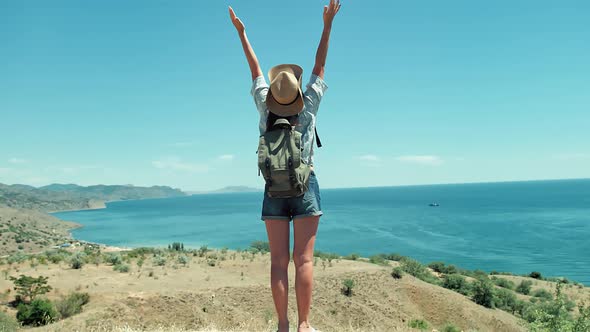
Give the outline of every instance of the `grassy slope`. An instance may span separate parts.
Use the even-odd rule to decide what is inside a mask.
[[[80,226],[79,224],[64,221],[43,213],[30,210],[17,209],[0,206],[0,256],[10,254],[19,251],[18,246],[22,246],[24,252],[36,252],[48,248],[53,245],[59,244],[70,237],[68,230]]]
[[[217,252],[216,266],[208,266],[207,259],[189,255],[190,261],[187,267],[176,263],[176,257],[169,257],[166,266],[154,266],[149,255],[141,269],[136,265],[136,259],[130,259],[130,273],[118,273],[106,264],[84,266],[82,270],[72,270],[66,263],[42,265],[33,268],[27,263],[12,267],[9,274],[47,275],[54,290],[48,297],[55,298],[74,290],[89,292],[92,299],[81,314],[48,326],[35,329],[41,331],[107,331],[126,326],[136,329],[171,331],[217,329],[221,331],[272,331],[276,323],[268,281],[269,255],[236,254],[233,258],[230,251],[225,256]],[[408,275],[399,280],[390,277],[391,268],[397,262],[390,262],[388,267],[361,261],[333,260],[331,265],[318,259],[315,269],[314,299],[310,321],[322,331],[411,331],[407,324],[413,319],[424,319],[430,323],[431,328],[440,328],[446,323],[452,323],[466,331],[525,331],[520,320],[509,313],[496,309],[487,309],[472,302],[469,298],[441,287],[429,284]],[[294,274],[292,265],[290,271],[290,319],[294,326],[296,320],[296,305],[293,286]],[[357,283],[352,297],[342,296],[340,289],[345,278],[352,278]],[[580,299],[589,298],[588,288],[575,290],[571,291],[580,293]],[[10,281],[0,280],[0,291],[10,287]],[[551,283],[539,281],[535,287],[550,287]]]

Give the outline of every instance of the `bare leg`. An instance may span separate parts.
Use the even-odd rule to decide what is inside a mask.
[[[295,284],[298,312],[298,332],[307,332],[312,330],[308,320],[309,313],[312,299],[313,273],[313,252],[319,220],[319,216],[300,218],[294,221],[294,249],[293,256],[296,268],[296,279]]]
[[[289,325],[287,313],[288,305],[288,273],[290,240],[289,235],[290,222],[283,220],[270,220],[265,220],[271,255],[271,287],[273,299],[278,317],[279,325],[279,332],[288,331]]]

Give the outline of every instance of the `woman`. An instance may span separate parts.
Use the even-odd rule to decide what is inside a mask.
[[[312,167],[308,188],[303,196],[288,198],[270,198],[265,192],[262,210],[262,219],[265,223],[271,252],[271,286],[273,299],[278,317],[278,332],[289,331],[288,310],[288,276],[287,272],[290,260],[289,254],[290,246],[289,242],[290,220],[293,220],[294,240],[293,258],[296,269],[295,285],[298,313],[298,332],[308,332],[315,331],[308,322],[312,295],[313,273],[313,255],[315,239],[321,213],[319,187]],[[270,88],[266,82],[255,54],[246,36],[244,24],[235,14],[233,9],[229,7],[230,18],[238,33],[251,71],[253,83],[251,92],[260,115],[260,134],[264,133],[277,117],[287,117],[301,134],[303,143],[302,160],[308,164],[313,166],[313,144],[315,136],[315,123],[320,101],[327,87],[324,81],[324,69],[333,19],[341,7],[340,0],[330,0],[329,5],[324,7],[323,16],[324,26],[311,77],[305,92],[301,91],[301,77],[302,69],[296,65],[281,65],[273,67],[269,72]]]

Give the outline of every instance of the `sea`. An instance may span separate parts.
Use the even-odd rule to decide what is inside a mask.
[[[590,179],[577,180],[563,180],[381,187],[340,189],[321,189],[321,202],[323,213],[318,230],[315,249],[345,255],[355,253],[366,257],[380,253],[396,253],[409,256],[424,263],[440,261],[468,269],[478,269],[486,271],[504,271],[521,274],[539,271],[545,276],[561,276],[590,286]],[[186,248],[197,248],[203,245],[213,248],[245,249],[254,241],[267,239],[264,224],[260,219],[263,192],[245,193],[202,194],[184,197],[111,202],[105,209],[53,213],[58,218],[80,223],[84,226],[71,232],[76,239],[123,247],[166,246],[173,242],[182,242]]]

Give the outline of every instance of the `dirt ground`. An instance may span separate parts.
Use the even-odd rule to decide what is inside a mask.
[[[0,289],[6,302],[12,294],[7,290],[13,287],[8,275],[48,276],[53,290],[47,296],[54,299],[74,291],[90,293],[90,301],[80,314],[47,326],[31,329],[37,331],[265,331],[276,331],[276,321],[269,283],[270,255],[266,254],[235,253],[230,251],[223,255],[219,253],[214,267],[206,258],[188,255],[190,261],[185,266],[170,256],[165,266],[157,266],[147,257],[141,269],[134,258],[130,263],[131,270],[126,273],[115,272],[112,266],[105,263],[84,265],[82,269],[74,270],[66,263],[31,266],[30,262],[3,266],[5,277],[0,279]],[[396,280],[390,274],[394,262],[389,266],[375,265],[365,261],[333,260],[329,262],[317,258],[315,263],[313,300],[310,323],[320,331],[417,331],[408,326],[412,319],[422,319],[428,322],[430,331],[451,323],[466,331],[525,331],[517,318],[501,310],[487,309],[474,303],[466,297],[452,291],[426,283],[408,275]],[[297,322],[294,286],[294,267],[291,263],[289,271],[290,281],[289,316],[293,332]],[[354,294],[350,298],[341,293],[343,279],[354,279]],[[14,310],[4,306],[5,311],[14,315]]]

